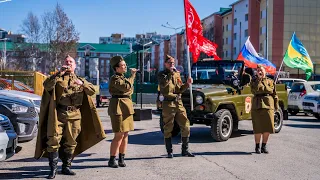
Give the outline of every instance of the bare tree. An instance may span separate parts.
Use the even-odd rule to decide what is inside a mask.
[[[38,17],[31,12],[29,12],[26,19],[24,20],[21,26],[22,31],[27,37],[27,41],[31,43],[37,43],[40,41],[41,35],[41,26]]]
[[[76,53],[76,46],[79,39],[79,34],[76,30],[72,20],[68,18],[67,14],[64,12],[62,7],[58,3],[53,12],[47,12],[42,16],[43,24],[43,28],[44,42],[49,44],[48,48],[49,61],[53,63],[49,64],[51,70],[61,65],[62,62],[67,54],[71,54]]]

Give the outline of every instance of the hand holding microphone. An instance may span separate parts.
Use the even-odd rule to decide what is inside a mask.
[[[177,72],[177,69],[174,67],[170,67],[170,71],[173,72]]]
[[[64,75],[69,69],[70,71],[70,67],[66,65],[63,65],[60,69],[60,75]]]
[[[131,74],[135,74],[135,73],[139,72],[139,70],[135,68],[130,68],[131,72]]]

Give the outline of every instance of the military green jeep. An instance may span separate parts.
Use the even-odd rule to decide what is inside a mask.
[[[191,112],[190,99],[190,91],[189,89],[182,94],[182,100],[186,109],[189,120],[191,125],[196,124],[203,124],[211,127],[211,136],[217,141],[225,141],[229,139],[233,131],[237,131],[239,120],[251,120],[251,100],[253,96],[251,93],[251,89],[249,83],[243,75],[244,65],[243,61],[232,61],[228,60],[214,61],[199,61],[192,66],[192,77],[194,82],[192,86],[193,102],[193,109]],[[279,98],[279,104],[281,108],[275,112],[275,132],[279,133],[282,127],[284,119],[288,119],[287,106],[287,92],[285,84],[277,84],[276,87]],[[171,136],[177,136],[180,132],[180,128],[176,122]],[[161,93],[158,99],[158,109],[161,109]],[[160,128],[163,133],[163,121],[160,115]]]

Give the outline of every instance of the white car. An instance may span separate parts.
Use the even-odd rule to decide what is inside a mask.
[[[41,97],[41,96],[34,94],[26,92],[19,91],[13,90],[0,90],[0,95],[8,96],[10,97],[14,97],[31,102],[34,106],[37,112],[40,113]]]
[[[291,115],[295,115],[301,111],[304,111],[303,105],[303,101],[305,97],[305,96],[318,91],[320,86],[320,81],[310,81],[308,82],[297,82],[293,83],[291,90],[288,96],[288,111]]]
[[[3,161],[14,155],[16,147],[17,147],[17,135],[14,130],[13,126],[8,117],[4,116],[5,115],[0,114],[0,161]]]
[[[312,113],[319,121],[320,119],[320,84],[317,85],[318,91],[316,92],[311,93],[307,95],[306,95],[303,101],[303,108],[304,112],[308,113]]]
[[[287,88],[288,92],[288,95],[290,91],[294,82],[307,82],[307,81],[303,79],[291,78],[278,78],[278,82],[276,83],[281,84],[279,83],[284,84],[285,84]]]

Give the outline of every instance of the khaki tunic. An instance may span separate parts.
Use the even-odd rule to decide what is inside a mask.
[[[181,98],[181,94],[189,87],[187,83],[182,83],[180,73],[176,72],[170,72],[169,70],[165,70],[158,73],[158,80],[160,89],[160,93],[164,96],[162,115],[164,124],[164,137],[169,139],[172,135],[172,131],[174,126],[174,119],[180,127],[181,131],[181,137],[190,137],[190,123],[187,117],[186,111],[183,105]]]
[[[133,105],[131,98],[131,96],[133,93],[134,88],[133,83],[134,85],[135,74],[132,74],[130,78],[127,78],[122,74],[117,73],[111,77],[109,85],[109,91],[112,96],[130,96],[130,98],[111,98],[108,110],[108,113],[111,119],[112,127],[113,132],[124,132],[133,131],[134,129],[133,116],[134,112]]]
[[[265,132],[274,133],[274,110],[279,108],[278,102],[278,98],[276,92],[274,81],[272,79],[266,78],[260,80],[256,78],[255,78],[251,81],[250,85],[251,87],[251,91],[254,96],[252,99],[252,107],[251,114],[252,118],[253,130],[255,134],[263,133]]]
[[[47,91],[51,91],[57,85],[65,88],[64,89],[60,99],[56,101],[57,107],[57,113],[58,121],[57,132],[57,136],[52,136],[48,137],[47,145],[47,152],[57,152],[60,146],[60,142],[63,137],[64,141],[64,151],[67,153],[73,153],[77,145],[77,141],[76,140],[81,131],[81,116],[80,107],[83,101],[84,93],[91,96],[96,92],[93,85],[84,79],[78,77],[74,74],[64,74],[62,77],[58,74],[47,79],[44,83],[44,87]],[[74,110],[68,110],[61,108],[61,105],[66,106],[74,106],[78,108]],[[80,80],[84,83],[81,86],[74,83],[76,80]]]

